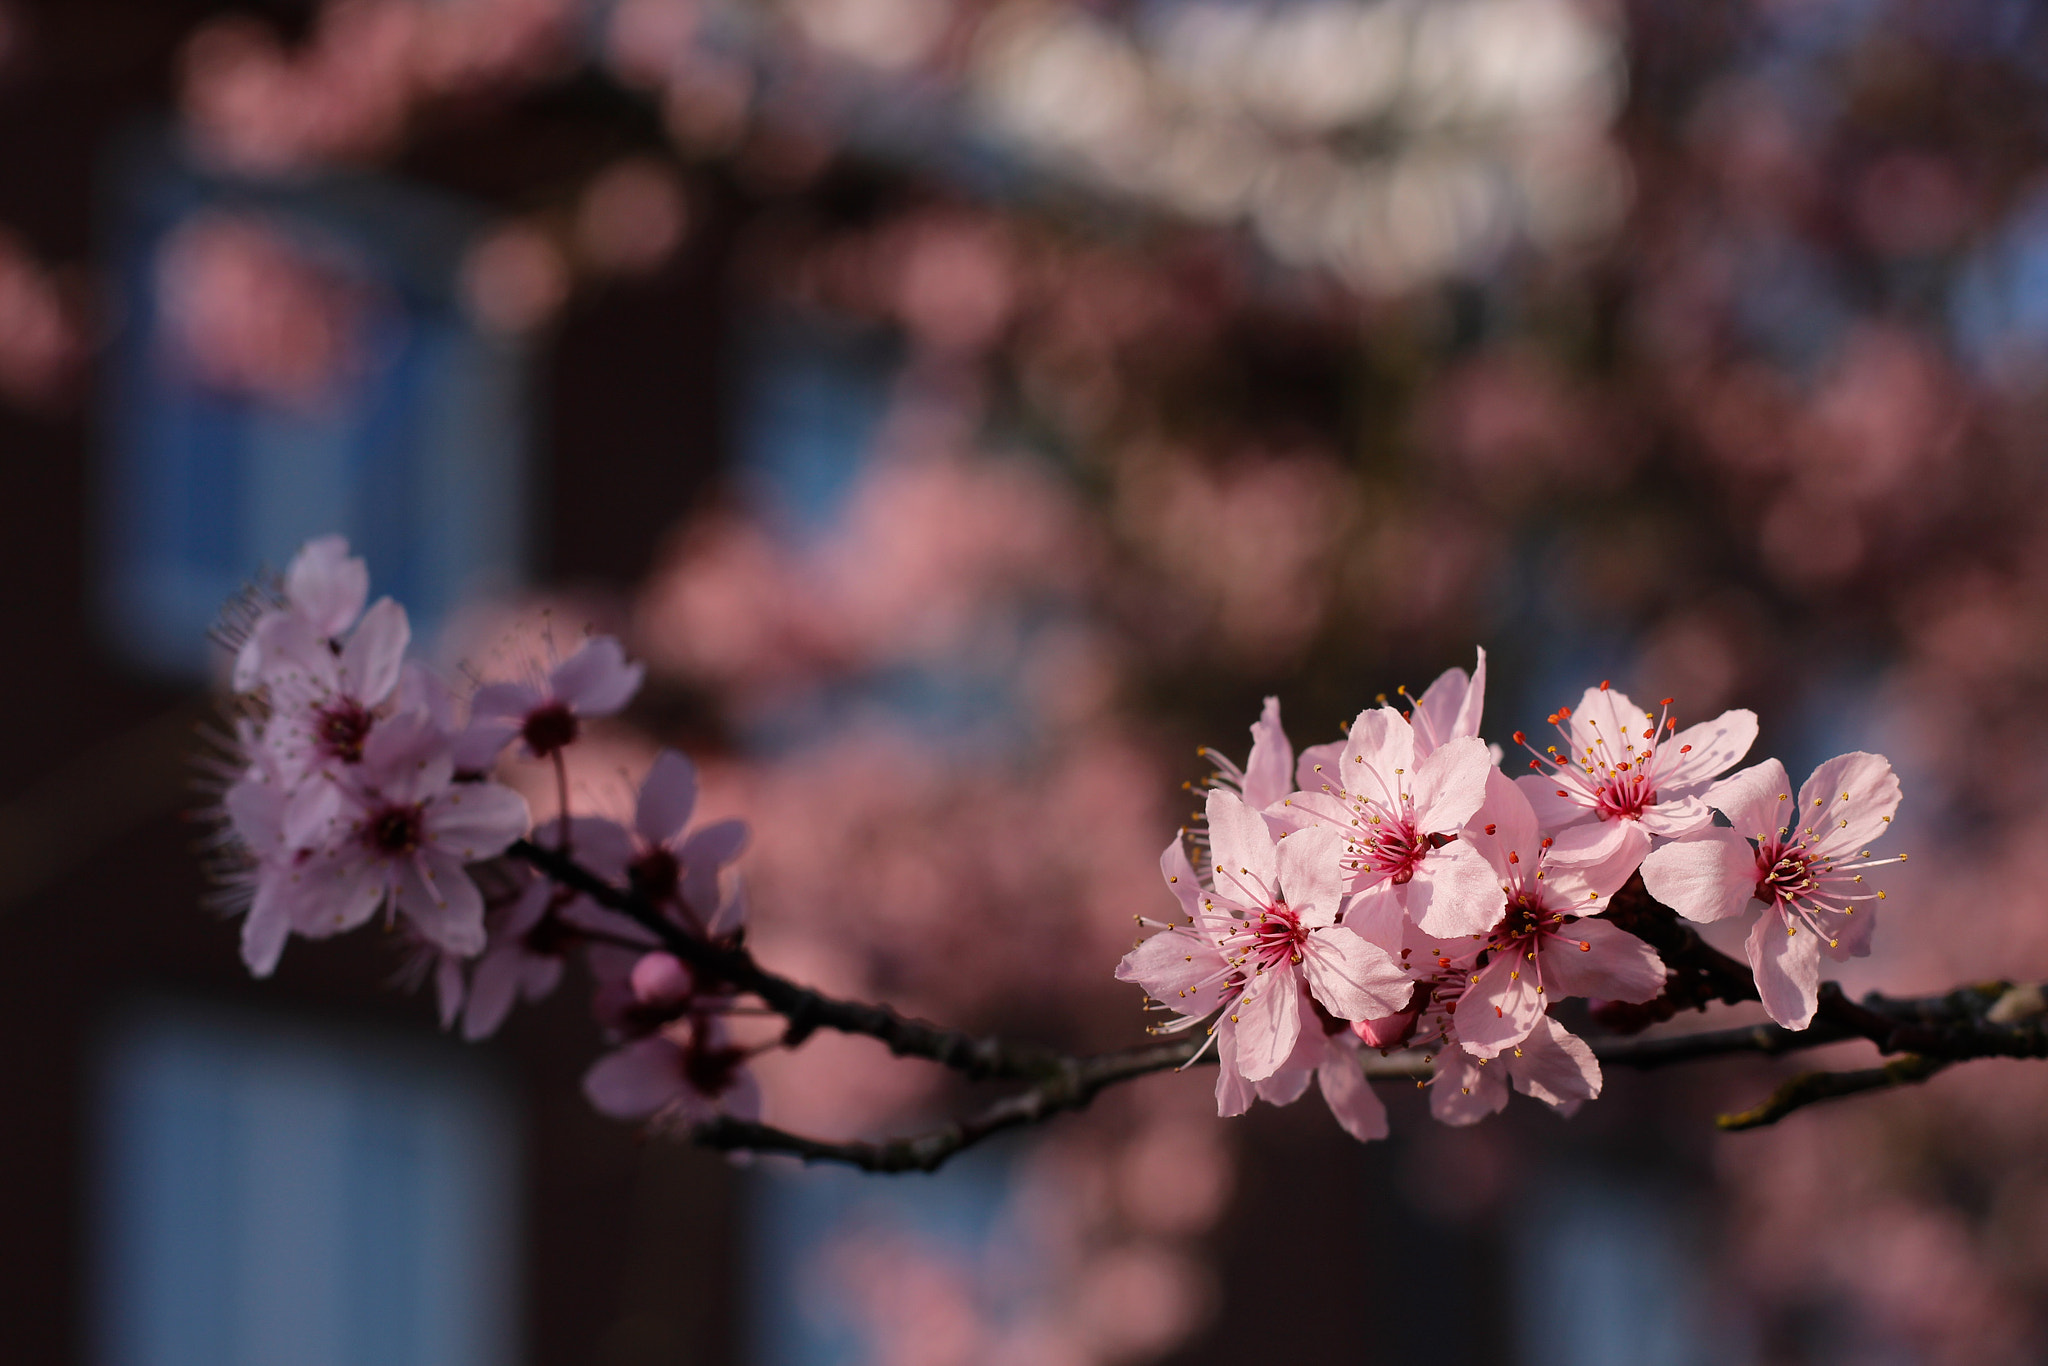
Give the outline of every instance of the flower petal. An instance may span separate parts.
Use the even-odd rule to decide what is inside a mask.
[[[1471,818],[1462,836],[1485,857],[1499,879],[1510,880],[1512,867],[1507,857],[1512,851],[1532,869],[1542,852],[1536,816],[1526,796],[1515,783],[1498,769],[1490,767],[1486,776],[1485,800]]]
[[[1337,772],[1337,779],[1348,792],[1379,801],[1392,801],[1397,789],[1406,787],[1415,774],[1414,737],[1410,723],[1391,707],[1382,706],[1362,710],[1353,722]]]
[[[1326,782],[1333,790],[1338,784],[1338,776],[1345,747],[1344,742],[1332,742],[1309,747],[1301,752],[1295,765],[1295,782],[1298,790],[1313,793],[1322,793]]]
[[[492,782],[454,784],[426,805],[424,839],[430,845],[466,863],[496,856],[530,829],[531,819],[525,798],[511,788]]]
[[[597,1061],[585,1075],[583,1089],[591,1104],[602,1113],[619,1119],[638,1119],[657,1113],[680,1098],[687,1090],[682,1051],[666,1037],[658,1035],[630,1043]]]
[[[1680,836],[1708,826],[1712,821],[1712,811],[1698,795],[1665,796],[1660,793],[1660,800],[1640,813],[1638,820],[1642,827],[1652,835],[1666,838]]]
[[[1590,1047],[1547,1015],[1523,1042],[1519,1056],[1511,1056],[1507,1061],[1515,1089],[1562,1110],[1598,1096],[1604,1084],[1600,1066]]]
[[[1652,946],[1621,929],[1598,920],[1582,920],[1564,927],[1556,936],[1546,937],[1538,955],[1547,995],[1595,997],[1634,1003],[1652,1000],[1663,990],[1667,975],[1665,966]]]
[[[1219,1117],[1232,1117],[1246,1113],[1256,1096],[1255,1088],[1244,1076],[1239,1065],[1236,1026],[1226,1014],[1215,1025],[1219,1072],[1216,1088],[1216,1097]]]
[[[1391,955],[1398,955],[1409,931],[1408,917],[1397,888],[1389,882],[1382,881],[1349,899],[1343,915],[1343,924]]]
[[[308,540],[295,556],[286,572],[285,592],[294,609],[324,638],[339,637],[362,611],[368,590],[368,572],[365,560],[349,556],[347,539],[337,534]]]
[[[636,805],[634,828],[650,845],[665,845],[683,831],[693,813],[698,793],[698,781],[696,767],[684,754],[665,748],[658,753],[641,786]]]
[[[1346,839],[1330,826],[1316,825],[1297,830],[1277,840],[1275,853],[1280,889],[1288,906],[1310,927],[1335,923],[1341,905]]]
[[[1442,939],[1485,933],[1499,920],[1507,902],[1501,884],[1485,857],[1467,841],[1459,840],[1432,851],[1419,862],[1412,880],[1396,890],[1411,919],[1422,932]]]
[[[1414,985],[1390,953],[1347,927],[1332,925],[1310,933],[1303,948],[1303,970],[1313,996],[1336,1017],[1347,1021],[1381,1017],[1406,1006]]]
[[[342,650],[338,672],[338,691],[373,706],[385,700],[397,686],[410,638],[410,628],[405,609],[391,598],[383,598],[368,610]]]
[[[1115,968],[1117,980],[1138,984],[1151,996],[1184,1015],[1204,1016],[1220,1006],[1228,991],[1225,981],[1227,963],[1222,953],[1204,937],[1178,928],[1156,933],[1128,952]]]
[[[460,1016],[466,990],[464,971],[465,961],[450,955],[442,954],[437,956],[434,972],[434,979],[439,1025],[444,1031],[452,1027]]]
[[[1437,1055],[1433,1079],[1430,1085],[1432,1114],[1439,1122],[1452,1126],[1470,1125],[1500,1111],[1507,1103],[1508,1093],[1505,1069],[1497,1063],[1489,1065],[1460,1047],[1446,1047]]]
[[[1259,1098],[1274,1106],[1291,1105],[1305,1093],[1315,1076],[1314,1068],[1284,1068],[1271,1076],[1258,1082],[1255,1088]]]
[[[1300,999],[1299,980],[1294,968],[1284,963],[1254,976],[1242,999],[1228,1012],[1237,1027],[1239,1069],[1248,1081],[1258,1081],[1270,1076],[1284,1066],[1298,1039],[1303,1008]]]
[[[1584,760],[1586,750],[1592,751],[1594,766],[1619,765],[1646,748],[1651,741],[1639,733],[1655,724],[1646,720],[1643,711],[1623,692],[1606,688],[1589,688],[1584,693],[1569,723],[1574,739],[1573,761]]]
[[[495,1032],[509,1013],[516,998],[521,976],[521,951],[516,943],[496,945],[476,963],[462,1016],[463,1036],[470,1041],[480,1040]]]
[[[1595,818],[1595,811],[1591,806],[1571,795],[1572,787],[1569,780],[1561,780],[1548,774],[1529,773],[1515,779],[1515,783],[1529,802],[1543,831],[1555,833]]]
[[[264,979],[274,972],[292,927],[287,907],[280,903],[274,892],[266,898],[263,883],[259,882],[257,894],[241,927],[240,947],[242,959],[253,976]]]
[[[1355,1052],[1348,1048],[1332,1047],[1328,1058],[1316,1071],[1317,1082],[1330,1112],[1347,1134],[1362,1143],[1388,1137],[1389,1125],[1384,1106],[1369,1084]]]
[[[1803,1030],[1809,1026],[1817,1008],[1821,939],[1809,930],[1793,927],[1781,909],[1774,906],[1756,921],[1745,943],[1762,1003],[1772,1019],[1788,1029]]]
[[[418,855],[397,865],[397,905],[424,938],[445,952],[469,958],[483,951],[487,943],[481,894],[458,860],[425,848]]]
[[[1707,803],[1727,817],[1735,831],[1748,838],[1763,842],[1782,827],[1788,827],[1797,816],[1787,808],[1792,799],[1792,788],[1783,765],[1773,757],[1738,772],[1712,786],[1704,795]]]
[[[1523,1040],[1543,1017],[1547,1001],[1538,991],[1537,964],[1514,950],[1496,951],[1487,965],[1476,974],[1457,1001],[1456,1020],[1457,1038],[1477,1057],[1492,1058]]]
[[[1798,794],[1798,817],[1802,830],[1811,830],[1814,851],[1826,857],[1838,858],[1851,854],[1885,834],[1901,800],[1900,784],[1887,759],[1880,755],[1854,751],[1821,763]]]
[[[1413,798],[1416,828],[1423,833],[1452,833],[1463,827],[1488,797],[1488,774],[1497,772],[1487,745],[1476,737],[1458,737],[1443,744],[1418,763],[1409,790]]]
[[[486,685],[476,690],[469,701],[472,723],[482,718],[510,722],[516,731],[527,715],[542,704],[544,697],[540,690],[530,684],[519,682],[499,682]]]
[[[501,716],[482,716],[474,719],[455,737],[451,749],[451,759],[457,772],[472,773],[487,773],[496,763],[505,748],[520,731],[517,720]]]
[[[1575,827],[1557,838],[1559,843],[1546,852],[1541,864],[1551,902],[1581,916],[1598,914],[1605,909],[1610,899],[1640,866],[1650,848],[1650,840],[1637,822],[1610,822],[1621,830],[1620,838],[1610,841],[1606,857],[1582,860],[1569,851],[1560,857],[1558,845],[1564,845],[1567,836],[1599,828],[1594,826]]]
[[[1278,697],[1268,696],[1265,700],[1260,719],[1251,726],[1253,744],[1244,769],[1243,796],[1248,805],[1261,810],[1285,798],[1292,789],[1294,764],[1292,747],[1282,727]]]
[[[1709,923],[1741,912],[1753,900],[1758,878],[1757,851],[1734,829],[1714,827],[1674,840],[1652,851],[1640,866],[1646,888],[1654,899],[1695,923]]]
[[[1214,861],[1214,886],[1219,895],[1246,905],[1262,907],[1276,902],[1279,892],[1278,865],[1273,839],[1263,818],[1231,791],[1215,787],[1208,794],[1206,810]]]
[[[644,675],[644,665],[627,662],[621,643],[612,636],[596,636],[587,640],[573,655],[555,667],[550,676],[550,693],[580,715],[594,717],[609,716],[622,709],[638,690]]]
[[[1660,789],[1667,792],[1701,788],[1744,758],[1756,740],[1759,727],[1757,715],[1748,709],[1731,709],[1713,720],[1694,725],[1664,739],[1659,746],[1656,780]]]
[[[1161,874],[1171,892],[1179,902],[1185,920],[1191,922],[1199,920],[1199,901],[1201,890],[1197,874],[1187,856],[1184,842],[1178,834],[1162,852],[1159,862]]]

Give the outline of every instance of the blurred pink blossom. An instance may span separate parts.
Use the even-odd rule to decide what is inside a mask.
[[[25,408],[47,408],[64,399],[85,352],[82,323],[55,275],[13,234],[0,229],[0,395]]]
[[[309,408],[331,402],[378,358],[368,350],[367,329],[376,315],[393,316],[373,286],[342,255],[308,246],[282,226],[248,215],[207,212],[187,220],[161,244],[156,263],[156,291],[166,358],[190,371],[200,384],[286,408]]]

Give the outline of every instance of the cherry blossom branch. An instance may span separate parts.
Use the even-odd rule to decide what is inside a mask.
[[[937,1062],[973,1079],[1004,1079],[1031,1083],[962,1119],[922,1133],[881,1140],[824,1140],[725,1115],[689,1129],[692,1142],[719,1151],[779,1154],[881,1173],[935,1170],[960,1152],[1002,1132],[1084,1108],[1105,1088],[1196,1062],[1206,1036],[1199,1034],[1078,1058],[908,1018],[885,1006],[830,997],[765,970],[742,946],[711,942],[689,932],[635,891],[614,885],[561,852],[523,839],[507,850],[557,882],[635,920],[694,971],[756,997],[788,1023],[781,1042],[794,1047],[820,1028],[875,1038],[896,1054]],[[1917,1082],[1960,1060],[1981,1057],[2048,1057],[2048,998],[2038,986],[1992,982],[1921,998],[1870,997],[1852,1002],[1835,983],[1824,983],[1814,1024],[1802,1032],[1767,1023],[1658,1038],[1600,1040],[1593,1049],[1603,1064],[1645,1069],[1728,1056],[1774,1056],[1859,1039],[1904,1056],[1873,1070],[1805,1073],[1790,1080],[1759,1107],[1717,1121],[1728,1130],[1759,1127],[1818,1101]],[[1658,949],[1671,972],[1660,1019],[1717,1001],[1734,1004],[1757,999],[1748,967],[1715,949],[1667,908],[1653,901],[1636,878],[1613,898],[1608,918]],[[1426,1081],[1432,1073],[1430,1058],[1412,1050],[1365,1058],[1362,1064],[1372,1078]]]

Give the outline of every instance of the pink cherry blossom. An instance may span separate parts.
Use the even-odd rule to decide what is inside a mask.
[[[1419,761],[1451,739],[1479,736],[1486,682],[1486,654],[1483,647],[1477,650],[1475,668],[1469,676],[1463,668],[1453,667],[1437,677],[1418,700],[1410,696],[1404,687],[1397,692],[1411,704],[1408,716],[1414,731],[1415,758]],[[1295,785],[1306,790],[1320,790],[1317,764],[1331,769],[1341,758],[1345,744],[1338,742],[1310,747],[1301,754]]]
[[[1410,926],[1406,929],[1400,958],[1413,979],[1412,996],[1401,1011],[1379,1019],[1352,1023],[1351,1032],[1363,1046],[1387,1051],[1403,1046],[1427,1055],[1433,1066],[1431,1109],[1437,1119],[1453,1126],[1473,1123],[1505,1107],[1509,1085],[1568,1112],[1580,1101],[1597,1096],[1601,1085],[1599,1067],[1589,1048],[1545,1013],[1539,1014],[1525,1037],[1488,1059],[1465,1045],[1461,1007],[1470,985],[1473,952],[1464,941],[1437,940]]]
[[[1245,1113],[1254,1097],[1276,1106],[1290,1105],[1304,1094],[1312,1081],[1318,1086],[1331,1113],[1345,1131],[1361,1143],[1387,1137],[1389,1128],[1385,1109],[1363,1071],[1360,1042],[1346,1023],[1316,1010],[1305,997],[1299,1000],[1301,1017],[1296,1044],[1282,1067],[1269,1077],[1253,1082],[1244,1078],[1237,1059],[1238,1028],[1225,1019],[1217,1032],[1218,1058],[1223,1070],[1218,1085],[1219,1115],[1228,1116]]]
[[[1772,758],[1716,783],[1705,800],[1731,820],[1732,828],[1709,827],[1661,847],[1645,860],[1642,871],[1649,894],[1691,920],[1709,922],[1740,913],[1754,902],[1764,909],[1747,939],[1747,952],[1766,1011],[1782,1026],[1804,1030],[1817,1009],[1820,955],[1840,961],[1868,954],[1880,890],[1865,885],[1865,869],[1902,861],[1905,856],[1873,859],[1865,846],[1885,832],[1901,799],[1899,782],[1884,757],[1856,751],[1824,762],[1801,788],[1795,803],[1783,764]]]
[[[285,573],[284,606],[263,613],[251,626],[237,655],[232,683],[237,691],[249,691],[262,683],[274,657],[278,635],[303,633],[324,644],[341,638],[362,613],[368,594],[368,571],[363,559],[349,557],[347,539],[336,534],[309,540],[296,555]]]
[[[726,1114],[745,1120],[757,1120],[761,1113],[761,1088],[746,1063],[748,1053],[733,1043],[723,1019],[715,1014],[693,1012],[648,1036],[626,1044],[597,1061],[584,1076],[584,1093],[599,1112],[620,1119],[650,1118],[665,1126],[687,1127]]]
[[[1217,766],[1219,780],[1238,791],[1248,805],[1260,812],[1283,801],[1293,789],[1294,761],[1292,747],[1281,724],[1279,699],[1268,695],[1264,702],[1260,719],[1250,727],[1253,743],[1245,765],[1241,768],[1219,752],[1205,747],[1199,753]]]
[[[1560,845],[1585,848],[1602,855],[1617,846],[1633,845],[1638,860],[1648,851],[1652,837],[1672,837],[1708,826],[1712,817],[1701,797],[1714,780],[1744,756],[1758,733],[1755,713],[1738,708],[1678,733],[1666,698],[1662,717],[1650,715],[1604,682],[1585,691],[1577,712],[1564,706],[1550,716],[1566,746],[1538,753],[1518,731],[1514,739],[1531,750],[1533,773],[1517,779],[1544,828],[1557,834]]]
[[[1598,1097],[1602,1086],[1601,1068],[1590,1047],[1547,1015],[1541,1017],[1529,1035],[1505,1054],[1488,1060],[1462,1048],[1447,1047],[1435,1056],[1434,1078],[1430,1082],[1432,1116],[1446,1124],[1456,1126],[1473,1124],[1506,1107],[1509,1086],[1569,1114],[1583,1101]]]
[[[557,988],[569,950],[586,936],[595,934],[605,940],[649,937],[630,919],[600,907],[589,898],[530,873],[519,892],[486,911],[487,946],[470,971],[466,986],[456,986],[464,1037],[475,1041],[495,1032],[517,1001],[539,1002]],[[583,867],[616,882],[625,864],[628,848],[626,833],[613,822],[593,817],[574,817],[565,828],[560,817],[535,829],[533,841],[549,847],[567,847]],[[443,985],[443,1011],[448,1013],[447,988]]]
[[[286,811],[291,795],[273,757],[255,736],[252,722],[238,725],[244,751],[252,757],[244,774],[224,793],[221,809],[232,837],[248,859],[229,874],[228,902],[245,910],[241,932],[241,954],[252,975],[265,978],[273,973],[292,928],[287,904],[274,893],[311,854],[309,850],[291,848],[285,838]]]
[[[497,855],[528,830],[529,817],[523,797],[495,783],[455,783],[446,737],[421,716],[404,714],[378,726],[366,741],[361,763],[339,773],[323,774],[301,785],[288,806],[282,837],[297,861],[275,867],[259,888],[257,909],[267,910],[271,896],[297,932],[319,938],[364,924],[381,907],[406,916],[425,939],[447,952],[468,957],[486,947],[483,897],[466,870],[467,864]]]
[[[529,756],[546,759],[577,739],[584,719],[611,716],[623,708],[640,688],[645,666],[627,662],[622,645],[613,637],[596,636],[589,639],[572,655],[554,666],[545,677],[528,682],[491,683],[479,689],[472,700],[470,727],[457,743],[457,764],[466,771],[483,771],[515,737]]]
[[[640,894],[680,915],[687,928],[711,938],[723,938],[735,932],[744,921],[746,904],[743,888],[721,896],[721,872],[744,848],[749,834],[745,822],[728,819],[687,831],[697,800],[698,780],[694,764],[683,754],[665,749],[658,754],[639,792],[631,833],[633,845],[626,870],[627,881]]]
[[[1252,1083],[1274,1075],[1288,1059],[1300,1037],[1303,987],[1332,1015],[1344,1021],[1389,1012],[1407,998],[1408,982],[1389,954],[1336,922],[1341,896],[1343,841],[1334,831],[1312,826],[1275,839],[1263,818],[1234,793],[1217,788],[1208,794],[1207,813],[1214,867],[1211,887],[1191,893],[1170,849],[1162,865],[1193,924],[1172,926],[1125,957],[1118,976],[1141,983],[1156,998],[1192,1021],[1219,1007],[1234,1030],[1235,1071]]]
[[[1433,936],[1483,934],[1498,921],[1506,899],[1488,862],[1459,832],[1484,800],[1492,760],[1483,741],[1469,736],[1449,739],[1418,761],[1414,726],[1398,712],[1383,707],[1360,712],[1335,767],[1325,764],[1310,773],[1320,790],[1296,792],[1286,803],[1299,821],[1343,835],[1345,888],[1353,897],[1345,922],[1384,947],[1399,946],[1404,916]]]
[[[1466,1050],[1487,1059],[1524,1040],[1558,999],[1583,995],[1637,1003],[1654,998],[1664,987],[1665,967],[1649,944],[1615,927],[1586,917],[1598,915],[1637,867],[1637,853],[1629,845],[1618,845],[1601,858],[1581,862],[1562,856],[1539,831],[1534,811],[1513,781],[1494,769],[1488,775],[1487,798],[1465,835],[1493,866],[1507,898],[1505,915],[1484,937],[1475,936],[1469,958],[1483,950],[1487,960],[1471,977],[1458,1002],[1458,1034]]]
[[[411,631],[403,607],[386,597],[367,610],[338,652],[330,639],[316,635],[314,626],[296,616],[286,618],[267,637],[263,679],[272,711],[262,740],[293,777],[326,765],[350,765],[361,761],[371,729],[389,712],[401,679]]]
[[[510,902],[486,912],[487,945],[471,972],[461,1014],[463,1038],[474,1041],[494,1033],[520,998],[532,1004],[546,998],[559,985],[564,963],[561,925],[549,915],[555,889],[544,880],[534,879]]]

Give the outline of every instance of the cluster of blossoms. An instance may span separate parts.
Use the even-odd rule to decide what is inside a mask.
[[[1597,917],[1639,870],[1649,895],[1694,921],[1715,921],[1761,905],[1747,948],[1764,1008],[1780,1025],[1803,1030],[1816,1013],[1820,959],[1867,955],[1879,891],[1864,884],[1869,842],[1892,821],[1900,787],[1883,757],[1857,752],[1823,763],[1794,798],[1783,766],[1773,759],[1733,773],[1758,734],[1755,714],[1741,709],[1681,730],[1666,699],[1654,714],[1604,683],[1549,717],[1561,739],[1539,751],[1516,731],[1531,771],[1511,779],[1478,734],[1486,682],[1483,650],[1473,673],[1450,669],[1404,710],[1384,703],[1360,712],[1344,739],[1295,754],[1269,698],[1242,768],[1219,755],[1200,828],[1175,836],[1160,864],[1181,913],[1131,950],[1116,970],[1174,1016],[1159,1033],[1205,1027],[1217,1054],[1219,1113],[1241,1114],[1256,1098],[1287,1105],[1315,1079],[1339,1124],[1360,1140],[1387,1133],[1386,1112],[1366,1081],[1360,1050],[1419,1049],[1430,1061],[1433,1114],[1447,1124],[1470,1124],[1505,1107],[1509,1086],[1567,1112],[1599,1093],[1602,1075],[1592,1050],[1554,1017],[1554,1006],[1572,997],[1641,1004],[1663,993],[1667,969],[1649,944]]]
[[[475,1040],[496,1031],[518,999],[535,1001],[555,990],[571,957],[581,952],[595,984],[595,1012],[618,1047],[590,1069],[585,1091],[606,1114],[688,1122],[718,1110],[757,1115],[759,1094],[726,1025],[731,993],[700,989],[646,926],[550,881],[507,852],[522,840],[562,852],[703,939],[731,941],[745,919],[744,889],[724,872],[746,842],[745,826],[732,820],[691,829],[697,774],[684,755],[662,751],[639,790],[631,823],[564,814],[534,831],[526,800],[489,776],[510,748],[565,772],[562,756],[591,719],[617,714],[637,692],[642,673],[612,637],[593,637],[523,681],[483,684],[465,698],[407,652],[411,635],[404,608],[387,597],[367,607],[368,572],[339,536],[310,541],[289,565],[278,601],[265,601],[235,632],[238,712],[222,802],[222,851],[232,908],[243,912],[242,957],[258,977],[273,972],[289,937],[329,938],[380,917],[416,945],[415,962],[434,977],[444,1024]]]
[[[1900,787],[1883,757],[1855,752],[1823,763],[1796,795],[1775,759],[1736,771],[1758,733],[1755,715],[1741,709],[1681,730],[1666,699],[1653,714],[1603,683],[1550,717],[1560,741],[1539,751],[1516,731],[1531,771],[1511,779],[1479,733],[1485,686],[1484,651],[1472,675],[1450,669],[1421,696],[1362,710],[1341,740],[1295,753],[1268,698],[1243,768],[1220,756],[1198,828],[1175,836],[1160,864],[1180,913],[1128,953],[1117,971],[1174,1016],[1162,1033],[1205,1027],[1219,1065],[1218,1111],[1294,1102],[1315,1082],[1341,1125],[1362,1141],[1386,1134],[1386,1112],[1369,1084],[1364,1050],[1413,1049],[1429,1063],[1436,1117],[1463,1125],[1500,1110],[1511,1087],[1567,1111],[1601,1090],[1596,1055],[1553,1014],[1562,999],[1647,1003],[1665,991],[1668,970],[1648,943],[1599,918],[1630,879],[1680,915],[1705,923],[1761,907],[1747,942],[1760,1000],[1779,1024],[1803,1030],[1817,1011],[1820,959],[1866,955],[1880,891],[1865,885],[1870,843],[1893,818]],[[606,1114],[687,1125],[719,1113],[758,1118],[760,1094],[731,1026],[739,995],[725,983],[701,981],[663,943],[738,944],[747,907],[730,868],[748,837],[737,820],[692,827],[698,774],[683,755],[662,750],[639,789],[629,822],[569,813],[565,750],[634,697],[643,676],[614,638],[595,636],[517,679],[457,689],[407,654],[411,636],[404,608],[387,598],[369,606],[367,569],[333,536],[309,543],[291,563],[278,598],[262,602],[236,633],[237,719],[221,805],[222,845],[248,967],[268,976],[291,935],[323,939],[383,917],[435,982],[444,1024],[477,1039],[496,1031],[517,1001],[546,997],[580,954],[594,983],[594,1012],[615,1046],[586,1075],[587,1095]],[[553,768],[563,810],[536,830],[523,797],[490,776],[513,753]],[[601,906],[582,877],[545,877],[550,853],[633,898]]]

